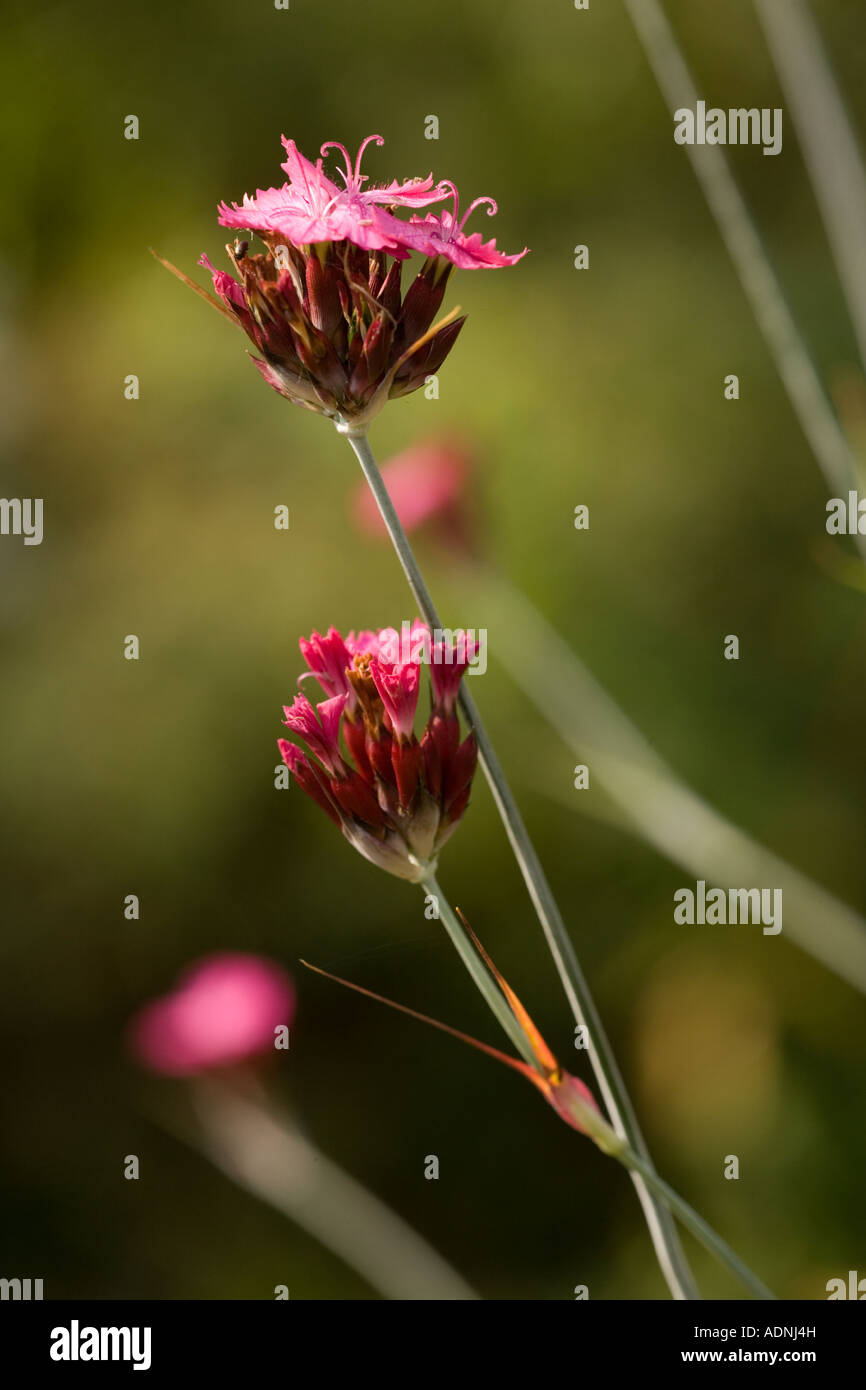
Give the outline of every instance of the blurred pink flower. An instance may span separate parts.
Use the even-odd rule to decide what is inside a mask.
[[[284,969],[262,958],[242,953],[221,953],[203,959],[187,969],[172,992],[145,1005],[131,1020],[128,1033],[129,1044],[138,1061],[150,1070],[173,1076],[190,1076],[209,1069],[229,1066],[273,1049],[277,1027],[291,1024],[295,1008],[295,987]]]
[[[382,475],[403,527],[409,534],[428,521],[434,521],[448,538],[464,541],[467,529],[465,500],[470,455],[467,447],[455,440],[431,439],[411,447],[382,464]],[[366,483],[362,481],[355,491],[353,505],[354,518],[359,529],[371,535],[386,536],[386,529],[375,500]]]

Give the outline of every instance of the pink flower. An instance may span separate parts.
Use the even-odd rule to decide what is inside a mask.
[[[321,157],[314,165],[284,136],[286,183],[245,196],[240,204],[219,204],[220,225],[258,232],[266,251],[251,253],[247,239],[226,247],[235,275],[216,269],[204,255],[200,261],[212,274],[217,300],[165,260],[161,262],[240,327],[259,351],[253,361],[263,380],[286,399],[334,420],[346,432],[361,434],[387,401],[414,392],[439,370],[455,343],[465,320],[455,311],[435,323],[454,264],[469,268],[511,265],[521,256],[507,256],[463,229],[468,213],[459,222],[457,191],[450,182],[434,183],[432,175],[372,187],[360,164],[369,143],[383,144],[380,135],[365,139],[353,163],[345,146],[328,141],[320,151],[339,150],[345,162],[340,185],[326,175]],[[401,264],[416,250],[426,258],[405,293],[401,286]],[[452,196],[454,212],[418,216],[418,210]]]
[[[404,529],[409,534],[428,521],[435,521],[448,539],[463,542],[467,528],[463,505],[469,468],[469,452],[461,443],[442,439],[427,441],[411,447],[383,464],[382,475]],[[379,510],[366,482],[362,480],[355,492],[353,507],[356,522],[360,529],[372,535],[386,535],[386,529]]]
[[[295,1011],[295,990],[291,979],[279,966],[260,957],[237,953],[223,953],[206,958],[192,966],[182,975],[174,992],[146,1004],[129,1024],[129,1044],[138,1061],[151,1070],[172,1076],[188,1076],[213,1068],[229,1066],[266,1052],[273,1047],[277,1028],[290,1025]]]
[[[311,757],[286,740],[279,740],[280,753],[300,787],[335,821],[351,844],[371,862],[404,879],[420,883],[435,869],[436,857],[467,808],[478,753],[472,732],[462,741],[455,707],[456,691],[463,669],[458,641],[448,675],[446,698],[441,695],[442,678],[435,675],[433,709],[420,742],[413,731],[421,683],[421,666],[442,643],[433,643],[429,629],[417,621],[402,634],[390,629],[348,635],[344,641],[333,627],[324,640],[319,633],[301,641],[301,651],[326,694],[339,686],[341,678],[334,665],[344,651],[349,661],[342,675],[354,694],[354,704],[340,694],[318,706],[319,719],[306,697],[298,697],[287,711],[286,724],[307,743]],[[347,752],[339,751],[341,734]]]
[[[346,168],[340,172],[345,186],[341,189],[324,174],[321,157],[314,165],[302,155],[293,141],[282,138],[288,156],[282,167],[290,181],[281,187],[258,191],[253,199],[246,194],[241,205],[222,203],[218,210],[220,225],[251,230],[283,238],[298,248],[312,243],[347,241],[367,251],[382,250],[401,260],[410,254],[401,241],[405,225],[380,205],[418,208],[442,200],[449,191],[444,187],[434,187],[432,174],[427,178],[364,189],[369,177],[359,172],[365,148],[372,142],[382,146],[382,136],[374,135],[365,138],[353,163],[346,147],[332,140],[322,145],[320,155],[333,148],[343,153]]]

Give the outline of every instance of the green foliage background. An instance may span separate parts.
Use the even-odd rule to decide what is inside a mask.
[[[866,598],[827,574],[824,490],[622,5],[442,0],[431,6],[292,0],[290,11],[218,0],[127,6],[90,2],[7,6],[0,95],[5,142],[3,495],[45,497],[44,545],[1,542],[4,919],[0,960],[3,1221],[0,1274],[44,1277],[46,1296],[267,1298],[280,1282],[297,1298],[368,1298],[372,1291],[303,1233],[240,1192],[162,1128],[185,1105],[182,1088],[142,1076],[123,1051],[125,1020],[193,958],[222,947],[263,952],[293,969],[301,993],[291,1050],[272,1081],[323,1149],[421,1229],[487,1298],[568,1299],[579,1282],[596,1298],[665,1297],[630,1183],[503,1067],[301,971],[300,955],[496,1043],[492,1022],[415,891],[370,869],[298,791],[274,791],[275,741],[300,668],[296,637],[314,628],[386,625],[414,615],[391,552],[352,530],[356,464],[329,426],[268,392],[244,356],[245,341],[151,261],[150,245],[193,274],[201,250],[222,262],[215,203],[278,180],[282,132],[313,156],[322,140],[386,137],[365,163],[374,180],[433,171],[501,204],[493,230],[506,250],[533,249],[513,272],[455,276],[448,300],[470,315],[432,403],[420,394],[390,406],[371,431],[381,459],[432,432],[461,431],[478,449],[473,491],[485,556],[533,598],[678,771],[729,816],[854,906],[864,908]],[[490,632],[491,671],[473,686],[521,799],[663,1172],[782,1296],[823,1298],[826,1279],[864,1266],[861,997],[787,941],[744,928],[675,927],[671,899],[684,873],[603,820],[603,791],[572,792],[573,757],[508,681],[496,659],[499,629]],[[560,1054],[580,1067],[563,998],[482,780],[440,874]],[[730,150],[737,174],[824,377],[843,381],[857,359],[826,241],[789,120],[780,157]],[[678,4],[668,6],[705,99],[720,105],[784,105],[750,4]],[[859,132],[866,128],[862,7],[850,0],[814,6]],[[420,553],[448,621],[485,626],[451,560],[422,537]],[[695,1264],[708,1295],[740,1293],[698,1250]],[[122,660],[123,636],[141,636],[141,662]],[[740,663],[721,659],[727,632],[741,636]],[[270,525],[278,502],[292,508],[287,536]],[[590,271],[571,268],[575,243],[590,245]],[[726,373],[739,373],[740,402],[722,400]],[[139,893],[142,920],[125,922],[121,902]],[[140,1155],[141,1181],[122,1180],[127,1153]],[[740,1155],[740,1182],[722,1180],[727,1153]],[[123,400],[123,377],[140,375],[141,400]],[[590,531],[573,531],[576,503],[590,505]],[[440,1181],[422,1179],[426,1153],[440,1156]],[[125,114],[140,116],[139,142],[122,138]],[[440,116],[439,142],[423,140],[426,114]]]

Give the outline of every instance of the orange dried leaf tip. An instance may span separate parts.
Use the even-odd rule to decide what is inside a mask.
[[[517,996],[496,966],[469,924],[461,909],[456,908],[457,915],[479,953],[501,989],[514,1015],[526,1036],[541,1067],[548,1075],[550,1081],[561,1075],[561,1070],[557,1061],[533,1021]]]
[[[235,322],[230,312],[202,287],[169,261],[157,253],[153,248],[149,248],[151,256],[183,283],[190,288],[206,302],[231,322]]]

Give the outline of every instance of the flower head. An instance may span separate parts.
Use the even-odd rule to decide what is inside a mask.
[[[401,262],[380,249],[366,250],[353,240],[323,241],[303,250],[274,232],[262,231],[267,251],[253,255],[244,240],[226,248],[237,277],[215,270],[204,256],[200,263],[211,271],[216,292],[230,314],[262,354],[252,359],[266,383],[288,400],[333,419],[345,429],[361,433],[387,400],[418,390],[441,366],[456,340],[464,321],[457,309],[434,325],[448,279],[433,260],[424,264],[404,296],[401,290]]]
[[[462,741],[455,707],[457,686],[472,654],[463,640],[433,642],[428,628],[418,622],[410,629],[408,651],[394,628],[341,636],[336,629],[301,640],[301,651],[310,668],[306,677],[317,680],[328,698],[315,707],[301,694],[285,711],[287,728],[305,743],[306,751],[287,739],[279,740],[280,753],[298,783],[335,822],[352,845],[372,862],[401,878],[419,883],[434,871],[438,852],[458,824],[468,803],[478,753],[472,732]],[[423,663],[431,661],[432,709],[420,739],[414,734]],[[436,663],[448,661],[448,675],[434,674]]]
[[[175,1076],[191,1075],[214,1068],[229,1066],[266,1052],[274,1046],[275,1028],[291,1024],[295,1007],[295,989],[291,979],[279,966],[260,957],[237,953],[222,953],[201,960],[185,972],[174,991],[145,1005],[132,1020],[129,1029],[129,1043],[137,1059],[151,1070]]]
[[[216,301],[167,262],[166,266],[212,302],[245,332],[261,355],[252,359],[264,380],[288,400],[329,417],[347,432],[362,433],[387,400],[418,390],[439,369],[455,342],[464,321],[457,309],[434,325],[452,268],[509,265],[516,260],[463,231],[466,217],[458,221],[457,191],[450,182],[434,183],[432,175],[375,186],[360,169],[366,147],[383,140],[377,134],[364,140],[354,161],[343,144],[328,141],[315,165],[303,156],[293,141],[284,138],[286,183],[218,207],[220,225],[258,233],[265,251],[252,253],[247,239],[238,238],[226,248],[234,274],[217,269],[205,255],[198,262],[212,273]],[[416,251],[426,258],[405,293],[401,287],[401,263]],[[336,182],[324,172],[323,156],[336,148],[345,162]],[[454,199],[454,212],[418,214],[421,209],[450,197]]]

